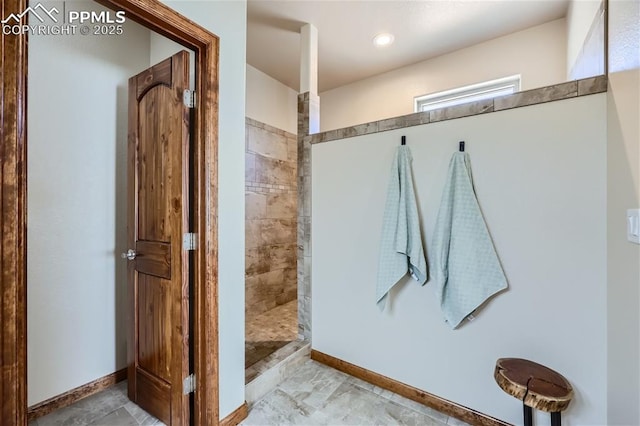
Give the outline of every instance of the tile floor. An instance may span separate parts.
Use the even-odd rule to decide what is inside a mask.
[[[245,368],[248,368],[267,357],[290,342],[297,340],[297,300],[295,300],[276,307],[258,315],[252,316],[248,315],[245,326]]]
[[[287,379],[261,399],[250,409],[249,416],[241,424],[245,426],[267,426],[356,425],[360,426],[375,425],[466,426],[466,424],[422,405],[312,361],[308,360],[303,364]],[[75,425],[112,426],[163,425],[127,399],[125,381],[115,386],[64,409],[59,410],[30,423],[30,426]]]
[[[287,379],[251,407],[248,418],[240,424],[245,426],[288,425],[402,425],[443,426],[447,425],[466,426],[467,424],[427,407],[311,360],[308,360]]]
[[[160,421],[147,413],[127,398],[127,382],[124,381],[99,393],[86,398],[68,407],[53,412],[36,420],[29,422],[29,426],[87,425],[96,426],[115,426],[164,425]]]

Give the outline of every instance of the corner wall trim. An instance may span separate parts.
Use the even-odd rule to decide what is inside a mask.
[[[220,426],[236,426],[242,421],[247,418],[248,414],[248,406],[245,401],[243,404],[223,419],[220,422]]]
[[[345,373],[370,383],[379,387],[390,391],[468,423],[479,426],[509,426],[510,424],[450,401],[403,383],[358,366],[324,353],[312,349],[311,354],[311,359]]]
[[[125,368],[75,388],[34,405],[28,408],[28,412],[27,416],[29,421],[35,420],[56,410],[66,407],[116,384],[117,383],[127,378],[127,369]]]

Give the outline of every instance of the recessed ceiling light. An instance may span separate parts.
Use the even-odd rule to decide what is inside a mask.
[[[387,46],[393,43],[394,39],[394,35],[387,33],[382,33],[377,35],[376,35],[373,40],[374,45],[378,47],[382,47]]]

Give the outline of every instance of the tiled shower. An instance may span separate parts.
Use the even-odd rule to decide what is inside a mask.
[[[295,135],[251,119],[246,118],[245,213],[246,231],[245,302],[245,367],[249,369],[267,358],[286,344],[297,339],[298,330],[297,307],[297,140]]]

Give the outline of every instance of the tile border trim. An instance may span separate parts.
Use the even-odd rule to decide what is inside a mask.
[[[309,143],[315,144],[402,128],[495,112],[516,108],[563,100],[600,93],[607,92],[608,88],[608,79],[606,75],[593,77],[537,88],[487,100],[483,100],[455,106],[438,109],[426,112],[420,112],[376,121],[314,134],[309,136]]]
[[[310,343],[308,340],[298,339],[290,342],[285,345],[266,357],[245,369],[245,387],[249,385],[260,378],[264,373],[269,372],[272,368],[277,368],[291,359],[296,357],[300,353],[306,351],[308,357],[310,350]],[[254,403],[250,399],[247,403]]]
[[[29,407],[27,414],[29,422],[44,416],[52,412],[69,406],[85,398],[95,394],[108,388],[127,378],[127,368],[125,368],[70,390]]]
[[[246,400],[242,405],[232,412],[219,422],[219,426],[236,426],[242,421],[247,418],[248,414],[248,405]]]
[[[311,359],[347,374],[360,379],[384,389],[395,393],[468,423],[479,426],[510,426],[510,423],[505,422],[443,398],[382,375],[313,349],[311,351]]]
[[[309,134],[311,110],[319,105],[312,105],[311,94],[308,92],[298,95],[298,106],[297,163],[297,242],[298,246],[297,253],[298,306],[298,335],[305,340],[311,340],[311,245],[311,193],[312,189],[311,164],[311,147]]]
[[[278,128],[262,122],[251,118],[245,115],[245,125],[249,125],[278,135],[290,138],[295,138],[298,136],[285,130]]]

